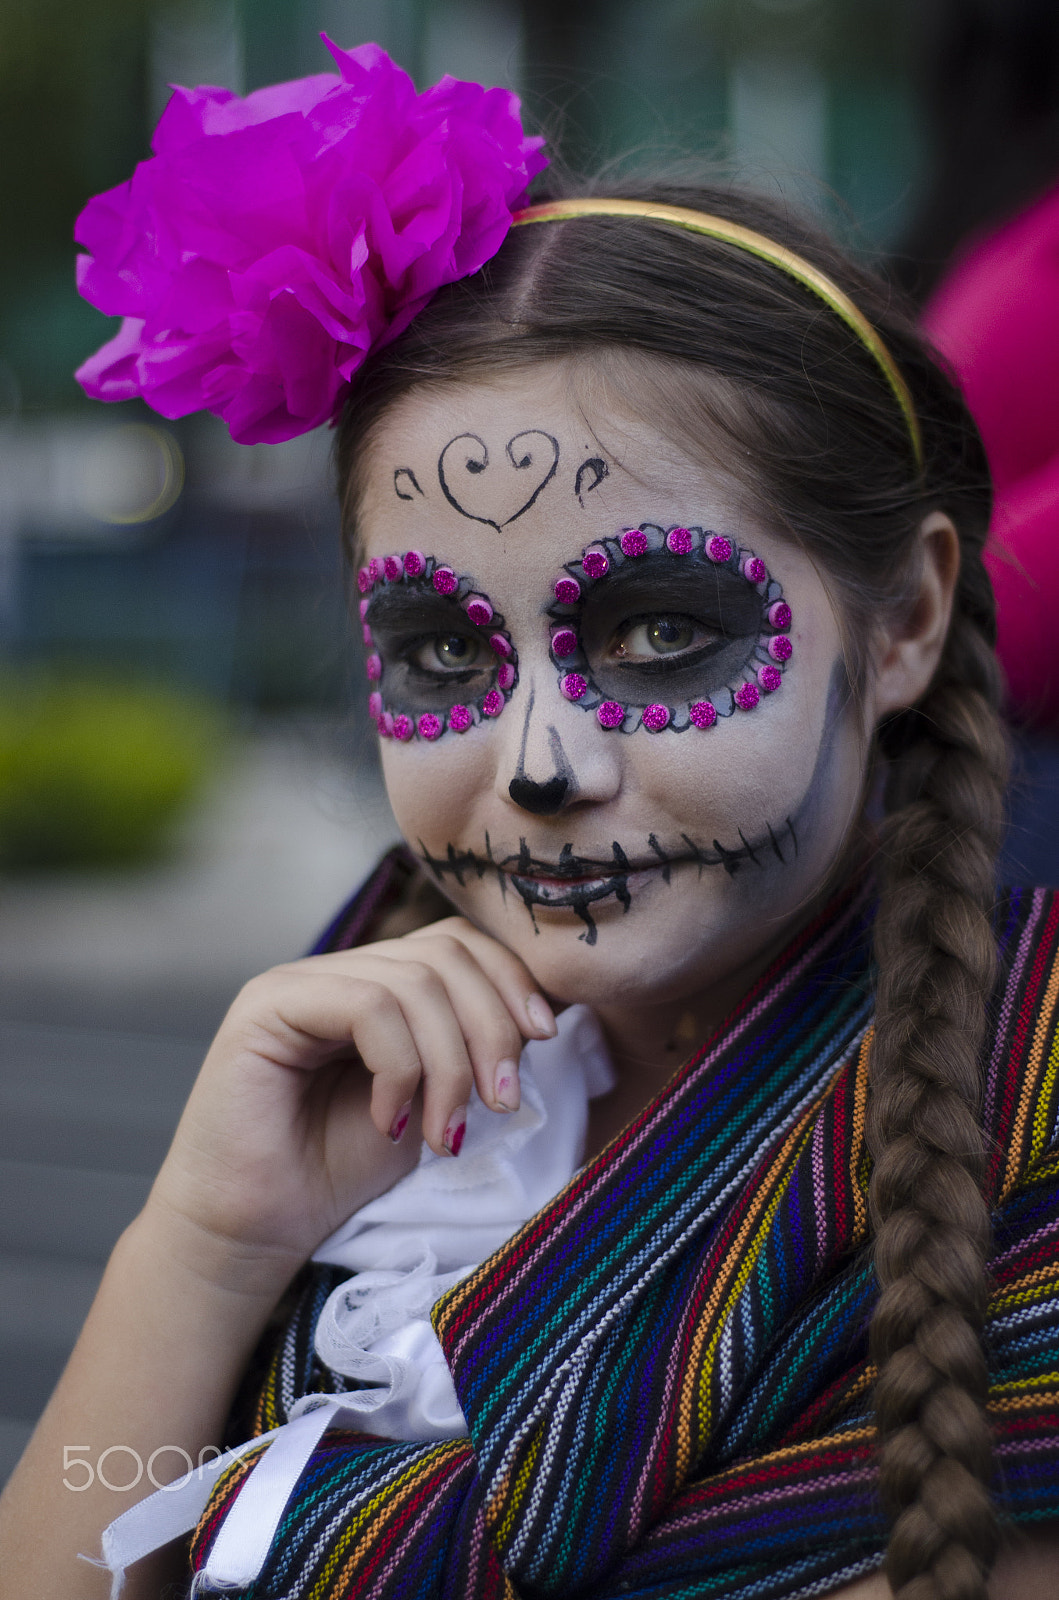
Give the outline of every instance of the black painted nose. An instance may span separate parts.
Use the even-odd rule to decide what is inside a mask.
[[[515,804],[533,814],[540,815],[557,814],[562,807],[569,787],[568,778],[557,776],[542,784],[525,777],[514,777],[509,784],[509,794]]]

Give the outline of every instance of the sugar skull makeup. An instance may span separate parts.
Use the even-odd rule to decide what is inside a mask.
[[[517,658],[518,680],[504,716],[473,731],[408,744],[382,738],[381,763],[397,827],[456,910],[523,960],[548,995],[618,1005],[634,992],[655,1001],[677,971],[698,986],[733,968],[762,928],[801,914],[862,802],[864,719],[850,700],[837,611],[817,566],[725,468],[727,436],[712,440],[708,464],[690,459],[644,415],[603,407],[595,382],[572,389],[570,369],[544,363],[497,378],[417,390],[383,421],[363,460],[356,531],[378,567],[364,578],[379,669],[379,710],[400,704],[390,689],[425,661],[416,644],[383,649],[382,609],[423,579],[386,582],[386,552],[426,550],[498,609]],[[527,511],[508,524],[522,478],[504,443],[533,429],[559,442],[558,469]],[[503,529],[461,515],[438,488],[437,458],[457,432],[480,435],[498,472],[469,473],[456,498]],[[394,471],[407,465],[423,493],[395,494]],[[413,641],[440,633],[435,612],[407,630]],[[559,683],[575,672],[585,683],[581,701],[564,698]],[[598,454],[608,471],[580,469]],[[466,686],[450,705],[472,703]]]
[[[748,712],[781,686],[783,671],[793,652],[788,631],[793,617],[780,587],[762,560],[727,537],[706,528],[644,524],[588,546],[554,581],[554,602],[549,608],[552,660],[558,670],[560,694],[595,714],[601,727],[629,732],[641,727],[650,732],[704,730],[738,711]]]
[[[488,597],[475,590],[470,579],[437,559],[415,550],[374,559],[357,574],[370,694],[369,708],[381,738],[434,740],[447,732],[462,733],[478,723],[500,715],[518,679],[517,656],[501,615],[495,611]]]

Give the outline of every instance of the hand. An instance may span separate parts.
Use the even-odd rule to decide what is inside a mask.
[[[414,1167],[422,1137],[436,1153],[458,1154],[472,1083],[485,1104],[496,1111],[516,1109],[519,1099],[517,1064],[524,1040],[554,1036],[555,1021],[526,966],[501,944],[455,916],[395,940],[282,965],[249,982],[237,997],[211,1046],[151,1196],[151,1206],[190,1222],[230,1252],[281,1260],[293,1270],[352,1212]]]

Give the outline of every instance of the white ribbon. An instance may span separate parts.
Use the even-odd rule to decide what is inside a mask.
[[[111,1600],[118,1600],[124,1585],[126,1569],[134,1563],[194,1529],[222,1472],[233,1463],[256,1447],[276,1438],[280,1430],[276,1429],[257,1437],[203,1464],[129,1508],[109,1525],[102,1534],[102,1564],[112,1573]],[[100,1564],[90,1557],[81,1556],[94,1564]]]

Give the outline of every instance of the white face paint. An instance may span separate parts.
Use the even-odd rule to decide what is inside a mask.
[[[383,740],[383,767],[393,809],[405,837],[458,910],[521,956],[554,999],[610,1005],[680,1000],[728,984],[804,918],[860,812],[866,757],[861,721],[847,703],[838,624],[829,595],[807,556],[752,514],[736,480],[687,460],[647,424],[599,406],[586,416],[561,365],[411,396],[394,409],[375,435],[366,465],[360,523],[364,558],[381,564],[364,608],[382,667],[374,688],[390,712],[441,736]],[[589,691],[578,703],[560,692],[569,661],[554,649],[556,582],[595,543],[614,554],[621,530],[648,527],[651,550],[613,564],[572,617]],[[780,685],[745,712],[730,692],[768,672],[769,608],[779,588],[793,615]],[[514,652],[506,659],[488,645],[496,626],[465,617],[473,593],[486,598]],[[428,558],[422,576],[385,583],[381,562],[411,550]],[[712,565],[702,549],[711,530],[730,541],[732,560]],[[721,712],[712,727],[696,726],[687,709],[708,699]],[[755,584],[737,565],[748,551],[765,562],[769,578]],[[436,564],[462,581],[454,594],[439,595],[430,576]],[[664,532],[691,528],[691,551],[667,551]],[[669,725],[652,734],[646,707],[656,702],[671,711]],[[502,709],[487,699],[504,658],[517,666],[502,679]],[[600,700],[626,708],[619,727],[601,724]]]

